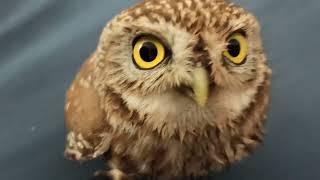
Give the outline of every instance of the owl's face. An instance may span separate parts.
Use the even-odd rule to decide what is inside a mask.
[[[192,118],[195,126],[201,121],[223,121],[241,116],[244,110],[254,101],[260,85],[265,81],[266,75],[269,71],[261,42],[259,24],[253,16],[239,7],[221,0],[148,0],[122,13],[109,23],[102,34],[97,52],[102,57],[96,63],[101,64],[99,71],[103,74],[100,83],[101,89],[108,87],[120,95],[127,106],[142,114],[146,114],[157,123],[161,122],[170,123],[179,117],[178,125],[185,120],[189,125]]]

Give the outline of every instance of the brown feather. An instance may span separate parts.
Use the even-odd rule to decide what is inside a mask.
[[[83,65],[67,92],[65,112],[66,116],[66,124],[69,131],[65,153],[68,158],[80,161],[95,158],[104,154],[105,159],[113,170],[105,174],[114,174],[121,179],[132,177],[136,175],[146,175],[166,179],[189,176],[202,176],[213,170],[217,171],[239,161],[254,152],[255,147],[263,141],[264,127],[269,101],[269,89],[271,77],[271,71],[266,63],[260,33],[260,26],[254,16],[234,4],[221,0],[146,0],[124,11],[109,22],[103,31],[96,51]],[[142,33],[152,34],[162,40],[172,52],[172,58],[151,70],[142,70],[137,68],[132,61],[132,45],[133,39]],[[181,87],[190,85],[192,81],[191,73],[200,63],[210,74],[210,88],[207,106],[201,107],[192,99],[179,91]],[[245,32],[249,48],[246,62],[241,65],[232,65],[223,58],[222,53],[226,48],[226,40],[228,36],[239,29]]]

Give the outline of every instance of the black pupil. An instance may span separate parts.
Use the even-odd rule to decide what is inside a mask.
[[[231,39],[229,42],[228,46],[227,46],[229,54],[233,57],[237,57],[240,53],[240,49],[241,49],[239,41],[235,39]]]
[[[152,61],[156,58],[158,53],[157,50],[156,46],[151,42],[145,42],[142,46],[140,50],[140,55],[143,60],[147,62],[151,62]]]

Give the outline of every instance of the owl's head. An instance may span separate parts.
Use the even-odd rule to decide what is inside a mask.
[[[222,122],[242,116],[248,108],[258,100],[259,89],[268,78],[270,71],[267,65],[260,35],[260,27],[255,17],[238,6],[221,0],[147,0],[123,12],[112,20],[105,28],[102,34],[97,51],[99,58],[95,60],[100,74],[99,81],[101,88],[109,88],[114,92],[121,95],[121,98],[127,106],[141,114],[149,115],[149,119],[160,126],[174,122],[178,126],[188,124],[194,127],[198,126],[199,122]],[[194,123],[189,122],[191,118]]]

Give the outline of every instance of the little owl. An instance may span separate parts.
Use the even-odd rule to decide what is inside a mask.
[[[101,156],[105,158],[109,169],[98,173],[116,180],[133,179],[140,177],[151,177],[165,180],[186,177],[199,177],[207,175],[209,171],[218,171],[242,159],[252,153],[259,143],[263,141],[264,125],[269,99],[269,89],[271,73],[266,61],[260,33],[260,27],[254,16],[240,7],[224,0],[145,0],[121,13],[108,23],[103,31],[96,49],[80,69],[66,94],[65,117],[68,131],[65,155],[68,159],[80,161],[90,160]]]

